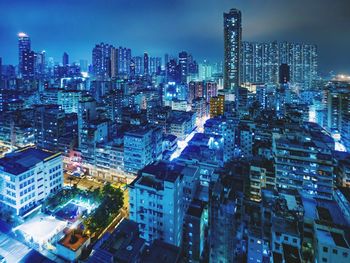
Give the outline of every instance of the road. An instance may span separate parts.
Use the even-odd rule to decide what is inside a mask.
[[[85,190],[93,190],[98,188],[103,187],[104,183],[96,180],[97,179],[89,180],[86,178],[81,178],[64,173],[64,186],[72,186],[77,183],[77,187],[80,189]]]

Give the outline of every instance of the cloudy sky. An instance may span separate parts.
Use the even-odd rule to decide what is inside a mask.
[[[31,36],[33,50],[46,50],[48,55],[60,61],[63,51],[69,52],[71,61],[82,59],[91,60],[91,49],[97,42],[105,42],[119,46],[131,47],[134,55],[138,55],[146,51],[153,55],[163,56],[164,53],[175,54],[182,50],[190,51],[197,60],[208,59],[212,61],[221,61],[223,56],[223,13],[233,7],[241,9],[243,18],[243,39],[250,41],[289,41],[313,43],[319,46],[320,67],[322,71],[333,70],[344,73],[350,73],[350,0],[344,0],[159,0],[0,0],[0,55],[3,59],[3,63],[18,64],[16,33],[23,31]]]

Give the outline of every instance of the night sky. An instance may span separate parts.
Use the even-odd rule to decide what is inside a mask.
[[[91,50],[95,44],[102,41],[118,46],[132,47],[133,55],[138,55],[146,51],[151,55],[163,56],[164,53],[175,54],[182,50],[190,51],[198,61],[206,58],[212,61],[222,60],[223,54],[223,12],[235,7],[242,10],[243,20],[243,40],[260,41],[285,40],[289,41],[313,43],[319,45],[320,67],[322,71],[334,70],[343,73],[350,73],[350,0],[345,0],[108,0],[0,0],[0,54],[5,64],[17,64],[17,33],[23,31],[30,35],[32,42],[32,46],[35,51],[46,50],[47,56],[51,56],[60,61],[63,51],[69,52],[71,62],[81,59],[87,59],[91,62]]]

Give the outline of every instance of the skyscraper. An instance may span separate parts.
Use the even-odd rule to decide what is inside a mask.
[[[118,65],[117,61],[118,55],[118,50],[116,48],[112,47],[111,50],[111,78],[116,78],[117,76],[118,70],[117,65]]]
[[[63,66],[67,66],[69,63],[69,55],[65,52],[64,51],[62,58],[62,62]]]
[[[148,75],[149,73],[149,58],[147,53],[144,53],[144,75]]]
[[[183,51],[179,53],[179,63],[181,78],[181,83],[185,83],[187,82],[188,68],[188,53],[185,51]]]
[[[241,68],[241,79],[240,79],[242,83],[277,83],[278,79],[278,43],[276,42],[263,43],[249,42],[242,42]]]
[[[279,83],[281,84],[285,84],[289,82],[290,80],[290,69],[288,65],[289,64],[281,64],[279,68]]]
[[[129,76],[130,72],[131,54],[131,50],[130,48],[120,47],[118,49],[118,56],[117,60],[118,70],[118,75],[121,76],[126,77],[124,76]]]
[[[2,88],[2,59],[0,56],[0,91]]]
[[[35,68],[36,54],[34,51],[28,50],[24,50],[22,53],[22,67],[20,71],[21,73],[22,78],[25,80],[33,80],[35,72]]]
[[[31,43],[30,39],[28,35],[22,32],[18,34],[18,39],[19,57],[19,71],[20,75],[22,74],[23,70],[23,52],[27,52],[31,50]]]
[[[35,70],[36,76],[40,78],[44,76],[46,72],[46,52],[44,51],[40,51],[42,52],[37,52],[36,55],[35,66]]]
[[[143,58],[141,56],[137,56],[133,58],[135,65],[135,73],[138,77],[139,76],[143,74]]]
[[[224,13],[224,87],[234,92],[240,84],[240,66],[241,46],[242,36],[241,15],[241,11],[235,9],[231,9],[228,13]]]
[[[110,77],[110,73],[111,65],[110,60],[111,62],[111,50],[112,46],[108,44],[102,43],[101,44],[97,44],[94,48],[92,52],[92,61],[93,71],[96,78],[101,79]]]

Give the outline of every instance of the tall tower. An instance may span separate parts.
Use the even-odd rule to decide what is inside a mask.
[[[149,73],[149,57],[147,53],[145,51],[144,56],[144,75],[148,75]]]
[[[228,13],[224,13],[224,87],[236,93],[240,84],[240,60],[241,52],[242,34],[241,15],[241,11],[237,9],[231,9]]]
[[[181,78],[181,83],[185,83],[187,82],[188,68],[188,55],[186,51],[183,51],[179,53],[179,62]]]
[[[24,53],[28,54],[31,50],[31,43],[30,39],[28,35],[22,32],[18,34],[18,40],[19,58],[19,62],[18,66],[20,75],[22,75],[24,70]]]
[[[62,58],[62,62],[63,66],[67,66],[69,63],[69,55],[65,52],[64,51]]]
[[[112,46],[108,44],[102,43],[100,43],[95,46],[92,52],[92,62],[93,70],[95,77],[96,78],[100,80],[107,79],[110,77],[111,65],[111,52]]]

